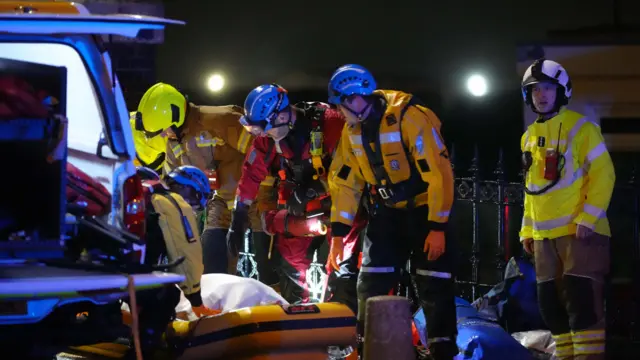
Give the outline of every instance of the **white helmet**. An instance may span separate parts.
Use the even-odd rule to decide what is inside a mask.
[[[524,100],[527,105],[532,105],[531,95],[530,90],[532,85],[537,83],[546,82],[553,83],[559,85],[558,90],[558,95],[556,98],[556,109],[567,104],[571,98],[572,92],[572,86],[570,78],[566,70],[558,63],[554,61],[542,58],[535,61],[526,71],[523,77],[521,87]]]

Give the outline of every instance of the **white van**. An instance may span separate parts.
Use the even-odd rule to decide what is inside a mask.
[[[144,213],[141,184],[136,174],[133,162],[135,151],[129,120],[129,115],[118,79],[111,66],[111,60],[103,45],[101,35],[134,37],[142,30],[160,30],[169,24],[183,25],[184,22],[149,16],[131,15],[92,15],[83,5],[71,2],[0,2],[0,58],[56,66],[65,66],[68,70],[68,85],[66,111],[69,122],[68,135],[68,161],[103,184],[112,194],[113,200],[109,223],[138,235],[144,235]]]
[[[132,15],[91,15],[82,5],[68,2],[0,2],[0,64],[23,64],[33,74],[35,68],[64,69],[65,76],[58,76],[66,85],[59,87],[61,105],[68,120],[68,161],[105,185],[112,193],[112,209],[109,219],[112,225],[143,237],[145,229],[144,195],[133,161],[135,152],[129,116],[117,77],[112,71],[110,58],[102,43],[102,35],[134,37],[143,29],[160,30],[166,25],[185,23],[155,17]],[[0,251],[4,242],[11,251],[11,256],[0,257],[0,348],[7,349],[7,344],[21,351],[40,350],[49,338],[62,339],[62,344],[100,342],[104,332],[112,331],[111,327],[99,321],[88,331],[85,324],[77,321],[76,315],[95,309],[95,319],[118,319],[121,314],[118,301],[139,290],[163,288],[167,284],[175,284],[184,280],[184,276],[165,272],[143,271],[124,274],[120,271],[106,271],[107,265],[99,268],[93,263],[83,264],[84,268],[74,267],[75,261],[53,263],[39,254],[27,257],[13,256],[16,248],[32,248],[39,241],[28,238],[24,241],[1,238]],[[19,204],[29,218],[48,221],[48,206],[39,193],[36,201],[23,193],[33,188],[41,190],[54,181],[44,173],[12,174],[10,164],[5,170],[14,184],[28,184],[28,188],[2,187],[5,193],[13,191],[19,201],[6,201],[12,204]],[[3,157],[13,157],[12,165],[25,161],[28,152],[5,147]],[[65,180],[59,178],[54,192],[47,189],[42,192],[55,198]],[[61,248],[60,230],[51,238],[45,238],[57,248]],[[52,317],[62,325],[53,327],[43,319]],[[133,249],[143,258],[144,244]],[[131,332],[128,327],[122,325],[120,331]]]

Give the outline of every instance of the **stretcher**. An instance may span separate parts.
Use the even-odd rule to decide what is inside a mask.
[[[352,347],[356,343],[355,316],[347,306],[335,303],[322,303],[305,305],[266,305],[240,309],[213,316],[206,317],[193,321],[173,321],[168,328],[165,336],[170,354],[166,354],[168,358],[183,360],[215,359],[262,360],[317,360],[327,360],[327,348],[331,346]],[[99,344],[72,348],[65,355],[83,359],[123,358],[128,350],[127,346],[116,344]]]

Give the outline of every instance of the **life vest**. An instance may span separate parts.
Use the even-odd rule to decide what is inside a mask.
[[[202,249],[197,220],[191,206],[178,194],[169,192],[164,184],[160,181],[148,181],[143,184],[147,193],[148,213],[147,217],[148,241],[159,241],[158,237],[162,236],[168,261],[172,262],[183,256],[185,260],[172,271],[185,276],[185,281],[179,285],[181,289],[187,296],[200,291],[201,278],[204,270],[202,259]],[[151,256],[157,255],[157,251]]]
[[[372,185],[371,192],[379,199],[391,206],[404,201],[412,201],[417,196],[426,192],[428,187],[427,183],[423,181],[409,150],[402,136],[402,119],[410,106],[414,106],[423,112],[427,111],[412,95],[391,91],[379,91],[374,94],[385,97],[386,107],[378,127],[372,132],[363,131],[361,122],[352,126],[349,131],[352,148],[365,180]],[[439,132],[441,126],[439,122],[430,118],[433,128]],[[410,206],[417,204],[406,204]]]
[[[292,159],[287,159],[291,168],[291,179],[299,183],[303,182],[304,176],[304,170],[302,164],[305,158],[304,151],[308,151],[312,166],[315,172],[312,179],[316,180],[327,175],[324,162],[326,156],[324,146],[324,137],[322,116],[310,116],[312,108],[327,109],[329,105],[318,102],[300,102],[294,106],[302,110],[301,114],[305,119],[298,119],[298,126],[304,126],[308,128],[301,130],[303,137],[308,131],[309,141],[308,146],[305,146],[303,152],[296,152],[296,149],[292,149],[295,153]],[[283,179],[282,172],[280,178]]]
[[[329,200],[328,185],[326,181],[327,169],[331,159],[331,154],[327,154],[324,145],[325,138],[323,130],[322,112],[312,111],[319,116],[310,116],[311,108],[329,108],[327,104],[316,102],[304,102],[295,104],[295,107],[301,109],[301,118],[297,120],[297,137],[308,137],[301,151],[292,148],[288,149],[286,156],[281,156],[278,172],[278,177],[280,181],[278,203],[284,205],[293,188],[289,186],[283,186],[282,182],[288,181],[300,186],[307,186],[315,191],[319,195],[314,199],[308,202],[307,212],[317,212],[324,208],[328,208],[326,205]],[[279,153],[284,155],[283,150],[272,140],[270,145]],[[314,172],[310,173],[310,164]],[[275,150],[270,148],[268,153]]]

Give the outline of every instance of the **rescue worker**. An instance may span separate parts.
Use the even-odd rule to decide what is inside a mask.
[[[136,122],[135,117],[139,113],[135,111],[130,113],[130,123],[132,130],[136,153],[136,157],[134,160],[134,164],[139,167],[145,167],[153,170],[159,173],[162,171],[166,156],[165,152],[167,140],[164,134],[147,139],[144,132],[136,130],[135,126]]]
[[[605,359],[604,281],[609,269],[609,240],[611,233],[606,214],[614,188],[615,176],[614,168],[599,127],[583,115],[565,108],[572,96],[572,85],[567,71],[556,61],[538,59],[526,71],[522,80],[522,92],[525,102],[538,116],[536,121],[528,127],[521,140],[524,168],[526,172],[524,213],[520,237],[526,251],[534,255],[540,312],[556,342],[556,356],[561,359]]]
[[[330,161],[344,123],[342,115],[325,104],[301,102],[292,106],[289,102],[287,91],[277,84],[258,86],[249,93],[245,101],[245,115],[241,121],[247,129],[258,136],[254,141],[245,160],[236,196],[236,201],[228,237],[229,249],[237,253],[241,245],[249,208],[256,197],[260,183],[271,173],[279,174],[278,191],[278,204],[280,209],[265,211],[262,215],[265,231],[276,236],[274,245],[282,261],[278,268],[281,276],[280,286],[281,294],[289,303],[304,303],[310,300],[306,282],[306,274],[312,261],[314,252],[324,243],[327,234],[322,234],[322,218],[330,209],[326,176]]]
[[[225,273],[236,274],[238,257],[229,258],[226,242],[226,234],[230,224],[233,200],[245,154],[254,137],[244,130],[238,121],[244,110],[237,106],[198,106],[188,101],[187,97],[172,86],[164,83],[157,83],[147,90],[140,102],[136,119],[136,130],[144,132],[149,139],[166,133],[168,137],[166,152],[166,160],[163,171],[165,175],[181,165],[193,165],[204,171],[208,175],[211,188],[216,192],[207,205],[207,220],[202,239],[205,273]],[[268,245],[270,238],[261,231],[261,225],[255,206],[250,209],[250,217],[253,241],[263,248]],[[265,178],[265,184],[270,188],[273,183],[273,178]],[[263,276],[270,276],[269,268],[265,267]],[[272,270],[271,277],[276,278]],[[267,284],[273,280],[266,280]]]
[[[205,173],[197,167],[188,165],[183,165],[173,170],[165,176],[164,181],[172,192],[178,194],[192,207],[194,214],[202,210],[206,207],[209,198],[211,194],[211,190],[209,184],[209,180]]]
[[[333,73],[328,86],[330,103],[337,105],[347,120],[335,158],[342,158],[343,165],[330,180],[333,184],[331,220],[333,243],[342,241],[352,225],[363,191],[367,191],[371,199],[368,224],[363,245],[363,257],[358,280],[358,331],[360,345],[363,339],[366,300],[371,296],[386,295],[400,279],[400,273],[410,258],[411,272],[417,285],[420,303],[428,319],[429,349],[435,359],[450,359],[457,354],[453,272],[455,259],[451,240],[444,235],[453,201],[454,180],[447,150],[440,134],[440,121],[432,111],[422,105],[412,95],[398,91],[376,90],[376,83],[371,73],[362,66],[350,64],[340,67]]]
[[[201,278],[203,274],[202,252],[195,214],[205,206],[210,194],[209,181],[206,175],[199,169],[193,166],[180,166],[168,174],[163,182],[155,176],[152,169],[141,167],[137,168],[137,174],[143,179],[143,187],[147,204],[146,217],[147,251],[145,255],[145,263],[174,262],[181,257],[186,258],[171,270],[185,276],[185,281],[180,284],[180,288],[193,307],[193,311],[198,314],[209,312],[203,304],[201,293]]]

